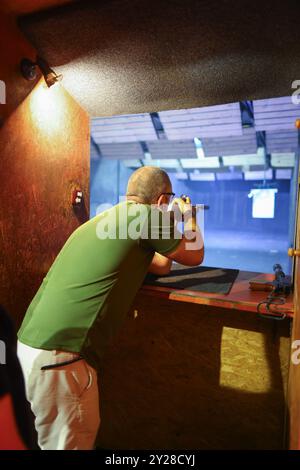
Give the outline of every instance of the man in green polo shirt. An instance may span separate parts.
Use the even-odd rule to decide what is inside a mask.
[[[119,329],[148,270],[157,274],[165,274],[169,272],[172,260],[188,265],[199,265],[203,259],[203,242],[200,231],[191,218],[186,221],[183,236],[177,229],[173,219],[165,209],[173,194],[170,179],[163,170],[153,167],[142,167],[133,173],[128,182],[126,200],[101,213],[75,230],[69,238],[54,262],[28,309],[18,334],[18,354],[24,373],[27,396],[36,418],[35,424],[38,434],[39,444],[42,449],[92,449],[100,422],[97,371],[102,361],[106,345]],[[192,208],[180,200],[181,211],[186,214]]]

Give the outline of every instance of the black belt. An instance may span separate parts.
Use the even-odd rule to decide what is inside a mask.
[[[41,370],[46,370],[63,366],[68,365],[83,359],[82,355],[73,359],[66,361],[43,366],[42,365]]]

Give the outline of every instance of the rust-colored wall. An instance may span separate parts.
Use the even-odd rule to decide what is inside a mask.
[[[18,32],[12,19],[1,18],[1,38],[5,37],[6,44],[10,50],[1,62],[0,79],[5,80],[7,88],[7,106],[0,105],[0,112],[5,119],[0,130],[0,159],[1,181],[0,216],[0,302],[12,313],[18,325],[24,314],[27,306],[56,255],[71,232],[82,222],[88,218],[89,146],[89,117],[60,85],[47,90],[42,79],[31,92],[33,85],[20,77],[18,68],[20,60],[24,55],[34,57],[35,53]],[[79,214],[75,214],[71,205],[71,190],[79,186],[84,192],[86,209]]]

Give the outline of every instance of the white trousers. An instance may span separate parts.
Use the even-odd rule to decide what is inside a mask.
[[[41,367],[61,363],[78,357],[77,353],[58,351],[50,351],[33,348],[18,341],[18,356],[24,375],[27,398],[31,405],[32,410],[35,416],[35,426],[37,431],[39,447],[43,450],[88,450],[93,448],[100,422],[99,405],[99,396],[96,371],[82,359],[67,365],[41,370]]]

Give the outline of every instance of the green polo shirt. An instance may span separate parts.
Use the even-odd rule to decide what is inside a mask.
[[[129,201],[125,201],[103,212],[76,229],[66,242],[43,281],[28,309],[18,334],[19,341],[33,347],[50,350],[55,349],[81,353],[92,366],[97,368],[101,362],[106,344],[118,330],[143,281],[155,252],[167,254],[175,250],[180,242],[180,236],[171,222],[162,215],[161,211],[156,211],[155,218],[150,206]]]

